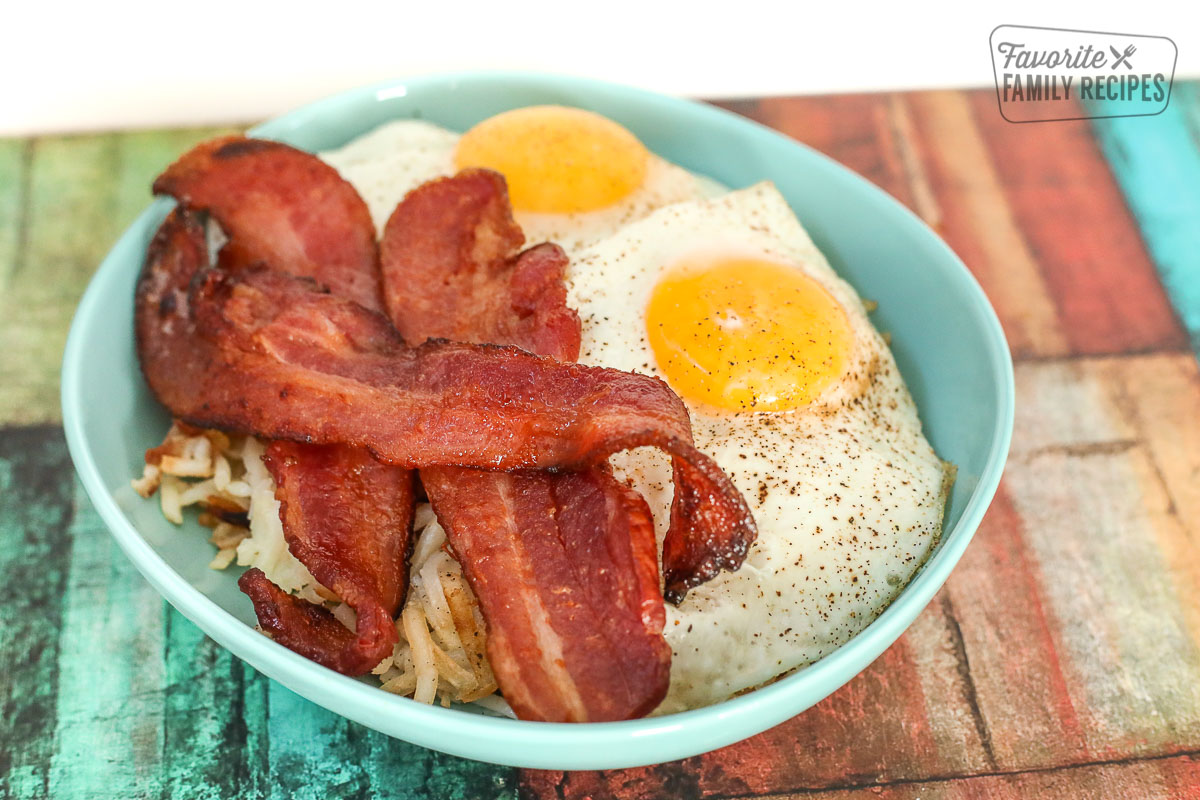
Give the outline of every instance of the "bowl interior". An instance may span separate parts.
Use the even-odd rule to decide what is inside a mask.
[[[100,268],[76,316],[64,360],[63,399],[68,441],[85,486],[116,537],[145,575],[179,609],[223,645],[306,697],[363,723],[417,743],[477,759],[544,768],[590,768],[630,766],[696,754],[761,731],[815,703],[850,679],[896,639],[942,584],[973,533],[996,487],[1007,450],[1012,421],[1012,366],[996,317],[962,263],[925,225],[886,194],[834,162],[771,131],[712,107],[601,83],[533,75],[487,74],[428,78],[358,90],[331,98],[260,126],[254,133],[314,151],[336,147],[386,121],[418,117],[459,131],[500,111],[525,105],[555,103],[590,108],[623,123],[663,158],[737,188],[772,179],[837,271],[864,297],[880,301],[874,324],[892,334],[893,350],[934,448],[960,470],[948,504],[943,540],[925,568],[876,622],[836,653],[780,682],[718,706],[654,720],[575,726],[522,723],[437,708],[424,708],[311,664],[252,632],[253,609],[236,587],[236,570],[217,572],[206,568],[213,550],[194,521],[179,530],[130,489],[129,479],[140,472],[143,452],[160,441],[170,418],[148,392],[139,370],[132,338],[133,288],[150,237],[172,203],[159,199],[129,229]]]

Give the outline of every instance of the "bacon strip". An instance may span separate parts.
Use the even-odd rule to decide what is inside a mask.
[[[389,218],[380,247],[385,303],[393,324],[407,341],[419,342],[431,337],[457,341],[516,345],[532,352],[565,361],[576,361],[580,345],[580,323],[577,313],[567,306],[563,274],[567,261],[562,249],[550,243],[534,247],[515,258],[509,258],[524,241],[524,235],[512,217],[503,176],[489,170],[468,169],[451,178],[430,181],[410,193]]]
[[[209,212],[218,219],[229,240],[221,249],[220,266],[234,270],[259,263],[299,276],[310,277],[333,292],[377,311],[382,309],[375,229],[366,204],[356,191],[336,170],[311,154],[278,142],[228,135],[199,144],[164,171],[152,184],[155,194],[169,194],[190,210]]]
[[[754,529],[742,497],[719,469],[691,444],[689,417],[678,397],[659,379],[605,368],[562,363],[510,347],[431,341],[413,349],[405,346],[386,318],[316,289],[310,283],[271,271],[250,271],[236,277],[211,269],[196,281],[189,300],[198,331],[216,344],[221,360],[192,387],[165,393],[166,405],[179,417],[192,424],[313,443],[342,443],[368,447],[382,462],[411,467],[450,465],[506,470],[526,468],[583,468],[602,462],[611,452],[652,445],[704,468],[693,471],[696,479],[709,484],[698,489],[698,496],[729,503],[739,524]]]
[[[642,498],[599,469],[557,475],[544,472],[496,473],[456,468],[437,468],[420,471],[426,492],[477,597],[487,623],[489,660],[505,698],[520,718],[547,721],[597,721],[626,719],[645,715],[662,701],[668,687],[670,651],[662,635],[665,613],[658,583],[657,554],[652,518]]]
[[[355,635],[334,618],[327,610],[288,593],[273,584],[260,569],[250,568],[238,579],[238,586],[252,601],[260,627],[277,642],[305,657],[331,669],[338,669],[342,662],[339,656],[354,647]]]
[[[208,252],[204,229],[197,216],[177,207],[166,217],[149,245],[146,260],[135,291],[135,339],[141,370],[152,392],[169,407],[164,399],[189,388],[200,386],[218,358],[215,346],[197,335],[189,307],[189,286],[193,276],[208,264]]]
[[[305,601],[279,601],[261,591],[251,594],[262,626],[290,647],[304,641],[305,654],[322,653],[313,659],[347,674],[364,674],[389,655],[398,637],[392,620],[405,596],[405,561],[410,542],[413,496],[411,471],[377,462],[363,449],[333,445],[323,447],[277,442],[268,447],[266,462],[275,477],[284,533],[291,551],[322,584],[356,609],[358,637],[314,635],[315,630],[345,631],[328,611],[314,606],[298,615],[273,612]],[[220,264],[236,271],[264,262],[295,275],[312,277],[346,298],[375,309],[381,308],[380,279],[373,223],[358,193],[331,168],[312,155],[278,143],[230,137],[200,144],[173,165],[155,183],[155,192],[174,194],[184,207],[212,213],[230,239],[220,250]],[[167,361],[185,352],[205,352],[208,363],[214,363],[211,345],[189,333],[190,341],[166,340],[149,328],[147,338],[167,346]],[[195,380],[179,380],[180,367],[170,362],[152,369],[177,390],[194,384]],[[199,265],[195,257],[175,273],[177,288]],[[203,249],[203,236],[182,244],[184,256]],[[307,620],[328,617],[315,629]]]
[[[335,652],[322,655],[320,662],[348,675],[367,673],[391,653],[399,638],[393,620],[405,597],[407,586],[407,561],[414,504],[412,471],[379,464],[366,450],[338,445],[309,445],[279,441],[269,444],[264,460],[276,483],[284,532],[290,551],[323,584],[357,612],[357,636]]]
[[[740,492],[733,501],[728,491],[737,492],[716,462],[708,458],[695,459],[682,452],[670,451],[673,457],[674,492],[671,510],[671,522],[664,540],[662,555],[665,599],[676,605],[682,602],[688,590],[706,582],[724,570],[735,571],[741,566],[757,534],[753,519]]]
[[[593,721],[625,719],[645,715],[661,701],[669,685],[670,650],[662,635],[665,613],[658,583],[657,554],[652,517],[642,497],[618,483],[603,467],[572,474],[486,472],[456,467],[429,467],[420,471],[425,490],[472,587],[488,625],[487,652],[502,693],[520,718],[547,721]],[[385,299],[397,328],[410,339],[444,336],[467,341],[509,343],[569,361],[578,355],[581,329],[577,315],[567,307],[562,277],[567,258],[556,245],[542,245],[510,258],[525,237],[512,219],[503,178],[492,171],[467,170],[453,178],[428,183],[410,193],[389,219],[382,245]]]

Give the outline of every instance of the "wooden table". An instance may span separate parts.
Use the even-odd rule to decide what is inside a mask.
[[[536,772],[469,762],[396,741],[322,710],[261,676],[205,637],[147,586],[110,538],[76,482],[60,428],[58,368],[68,323],[85,283],[118,234],[147,202],[149,180],[173,157],[213,129],[0,140],[0,578],[8,596],[0,608],[0,797],[122,798],[349,797],[607,798],[794,796],[827,798],[1052,797],[1200,797],[1200,377],[1194,352],[1200,341],[1200,84],[1183,84],[1161,117],[1014,125],[1001,120],[992,91],[912,93],[768,100],[727,104],[833,156],[887,190],[935,226],[975,272],[999,312],[1016,358],[1017,422],[1006,478],[973,544],[945,587],[904,637],[850,684],[813,709],[766,733],[712,754],[649,768],[599,773]]]

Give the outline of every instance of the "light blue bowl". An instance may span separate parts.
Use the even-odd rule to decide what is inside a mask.
[[[865,297],[879,300],[876,326],[893,334],[893,349],[936,452],[960,468],[946,514],[945,537],[924,568],[881,616],[850,642],[815,664],[762,689],[711,707],[669,716],[616,723],[562,724],[524,722],[420,704],[318,666],[255,632],[251,605],[235,586],[236,570],[221,573],[206,568],[213,552],[201,530],[180,530],[164,520],[155,502],[144,501],[130,490],[129,479],[140,472],[144,450],[160,441],[170,418],[151,396],[139,371],[132,337],[133,291],[148,241],[172,203],[157,200],[127,230],[97,271],[76,313],[64,356],[62,396],[65,429],[72,457],[89,495],[120,545],[156,589],[209,636],[270,677],[320,705],[387,734],[455,755],[521,767],[565,769],[625,768],[696,755],[761,732],[812,706],[850,680],[895,641],[941,587],[975,531],[997,487],[1008,450],[1013,418],[1012,361],[998,321],[979,286],[954,253],[915,216],[881,190],[826,157],[764,127],[710,106],[594,81],[520,73],[473,73],[427,77],[354,90],[305,107],[260,126],[252,132],[311,150],[334,148],[390,119],[419,117],[460,131],[495,113],[524,105],[559,104],[585,107],[620,121],[662,157],[735,188],[770,178],[781,190],[830,262]]]

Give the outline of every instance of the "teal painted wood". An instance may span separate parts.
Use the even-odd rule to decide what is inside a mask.
[[[1093,120],[1093,127],[1142,233],[1177,312],[1189,334],[1194,350],[1200,355],[1200,82],[1176,83],[1167,109],[1159,116],[1100,119]],[[1089,103],[1092,113],[1103,113],[1103,103]]]
[[[268,680],[201,633],[198,628],[172,609],[166,616],[164,643],[165,679],[161,763],[165,797],[192,797],[198,800],[216,800],[229,797],[263,797],[266,787],[267,757],[264,734],[269,711],[264,701]]]
[[[367,729],[330,712],[313,708],[312,704],[272,681],[269,691],[271,714],[269,729],[269,743],[272,778],[269,796],[273,800],[320,800],[327,796],[322,790],[346,797],[364,797],[368,786],[363,755],[359,749],[364,748]]]
[[[369,797],[381,800],[420,800],[424,798],[468,798],[472,800],[517,800],[518,770],[459,758],[393,739],[371,729],[368,733],[369,757],[366,766],[370,788]]]
[[[59,639],[67,578],[67,562],[75,480],[60,429],[39,427],[4,432],[0,437],[0,580],[6,595],[0,606],[0,798],[39,798],[49,794],[51,758],[54,754],[56,698],[59,685]]]
[[[469,798],[473,800],[516,800],[516,773],[509,768],[461,759],[396,740],[313,705],[275,682],[270,682],[270,748],[271,778],[270,797],[274,800],[322,800],[330,796],[384,800],[418,800],[422,798]]]
[[[58,692],[50,786],[58,796],[82,797],[102,786],[125,792],[128,797],[156,797],[161,746],[164,674],[160,653],[162,648],[163,604],[116,545],[88,501],[81,487],[76,485],[73,520],[69,530],[71,545],[62,624],[58,634]]]

